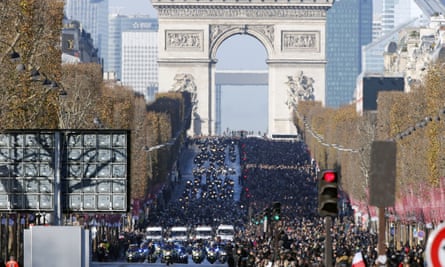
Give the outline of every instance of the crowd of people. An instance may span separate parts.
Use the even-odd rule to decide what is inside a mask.
[[[243,267],[248,266],[288,267],[293,266],[324,266],[326,255],[332,254],[331,262],[336,266],[351,266],[353,259],[358,253],[366,266],[378,266],[377,237],[374,231],[369,231],[368,226],[355,221],[349,209],[340,209],[339,216],[333,218],[332,226],[329,230],[332,249],[326,247],[326,218],[319,216],[317,210],[317,167],[305,144],[299,141],[288,142],[271,140],[266,138],[249,138],[208,137],[187,140],[187,147],[196,150],[191,177],[178,177],[183,186],[170,187],[173,192],[168,192],[169,200],[165,206],[151,211],[145,225],[152,224],[167,227],[175,225],[185,225],[191,227],[198,225],[208,225],[215,226],[221,223],[236,225],[237,232],[234,241],[227,246],[230,257],[229,266]],[[387,242],[386,266],[424,266],[424,246],[420,244],[398,244]],[[251,219],[259,214],[276,202],[281,203],[281,212],[279,221],[269,221],[265,232],[264,221],[260,224],[254,223]]]
[[[325,218],[319,216],[317,210],[317,167],[306,146],[303,142],[283,142],[254,138],[240,140],[240,145],[243,187],[249,192],[245,196],[246,205],[252,206],[257,213],[277,201],[281,203],[282,215],[278,222],[272,222],[272,230],[268,233],[258,234],[258,226],[251,224],[238,236],[234,247],[241,248],[241,254],[247,255],[244,260],[238,261],[236,266],[272,266],[282,267],[293,266],[324,266],[326,254],[325,241],[326,237]],[[355,222],[351,213],[351,209],[341,209],[338,217],[334,218],[332,226],[329,231],[332,241],[332,257],[331,262],[336,266],[351,266],[354,256],[358,253],[366,266],[380,266],[377,248],[377,235],[359,222]],[[406,244],[396,244],[389,242],[387,246],[386,262],[387,266],[425,266],[423,257],[424,247],[420,245]]]

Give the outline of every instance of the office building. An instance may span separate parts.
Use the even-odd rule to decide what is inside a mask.
[[[147,102],[153,101],[154,93],[157,89],[158,83],[158,50],[157,39],[158,35],[157,31],[138,30],[122,31],[122,59],[122,77],[121,79],[122,85],[130,87],[136,92],[144,96]]]
[[[104,58],[105,55],[107,55],[108,43],[108,0],[65,0],[65,17],[70,20],[78,20],[81,24],[81,28],[90,34],[93,41],[93,45],[98,49],[98,54],[100,58]]]
[[[371,0],[343,0],[335,2],[331,9],[328,10],[327,14],[326,51],[327,55],[326,78],[326,106],[335,107],[350,103],[353,98],[357,77],[361,72],[361,48],[372,41],[372,26],[373,8]]]
[[[407,27],[417,27],[423,24],[424,20],[420,17],[411,20],[405,23],[400,25],[391,31],[371,43],[367,45],[362,47],[362,72],[369,74],[384,74],[384,53],[386,48],[389,43],[397,40],[400,31]]]
[[[415,2],[425,15],[429,17],[436,15],[445,14],[445,0],[415,0]]]
[[[118,80],[122,80],[122,33],[126,31],[140,31],[138,30],[147,31],[157,31],[158,27],[157,19],[146,16],[128,16],[122,15],[114,14],[109,17],[109,31],[108,35],[109,39],[108,48],[108,55],[104,58],[106,58],[104,68],[105,73],[114,73],[113,77],[114,77]]]

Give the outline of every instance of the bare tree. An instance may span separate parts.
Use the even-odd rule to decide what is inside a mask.
[[[61,23],[63,15],[63,1],[41,0],[43,1],[30,0],[20,1],[6,0],[0,2],[0,25],[2,25],[2,33],[0,37],[0,61],[2,65],[0,72],[0,101],[2,108],[0,119],[1,128],[55,128],[58,124],[58,118],[57,114],[58,108],[58,91],[53,89],[48,81],[59,81],[61,60],[60,43]]]

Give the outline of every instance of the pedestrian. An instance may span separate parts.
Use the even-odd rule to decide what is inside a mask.
[[[14,256],[10,256],[9,260],[10,261],[6,262],[6,267],[19,267],[18,262],[16,261]]]

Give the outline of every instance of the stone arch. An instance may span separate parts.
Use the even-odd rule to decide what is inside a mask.
[[[153,7],[158,11],[158,68],[159,92],[178,90],[178,85],[189,84],[193,81],[196,100],[196,105],[190,135],[213,135],[217,124],[216,107],[216,53],[223,41],[236,34],[247,34],[257,39],[266,48],[268,71],[268,135],[281,134],[296,134],[296,128],[292,121],[293,112],[299,101],[316,101],[325,102],[325,68],[326,64],[325,41],[325,27],[327,11],[335,0],[165,0],[152,0]],[[179,86],[180,90],[192,90],[187,86]]]
[[[210,26],[210,58],[215,59],[218,49],[224,41],[235,35],[242,34],[246,34],[253,37],[259,41],[265,48],[268,56],[272,53],[273,49],[273,32],[274,30],[273,25],[255,25],[251,26],[247,25],[230,25],[224,24],[220,25],[214,24]]]

